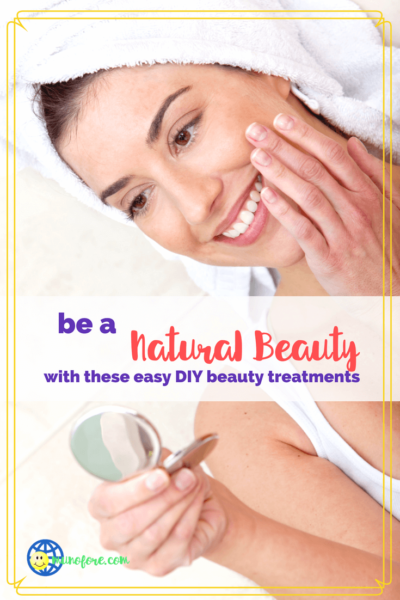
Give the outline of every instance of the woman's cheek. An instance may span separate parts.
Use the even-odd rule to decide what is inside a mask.
[[[197,243],[186,222],[182,219],[169,217],[160,213],[152,219],[147,219],[146,222],[138,222],[138,226],[144,234],[160,245],[164,248],[172,252],[185,255],[196,251]]]
[[[250,158],[251,151],[255,148],[248,141],[245,136],[245,131],[250,122],[241,122],[242,116],[235,121],[224,119],[224,115],[220,115],[220,118],[216,118],[214,124],[211,124],[204,133],[204,143],[199,143],[199,151],[193,153],[193,158],[199,165],[202,171],[211,174],[232,172],[242,167],[251,163]]]
[[[266,232],[266,241],[268,248],[266,259],[268,263],[266,266],[278,268],[291,266],[299,261],[304,257],[304,253],[296,240],[277,220],[272,217],[270,222],[272,230],[274,231]]]

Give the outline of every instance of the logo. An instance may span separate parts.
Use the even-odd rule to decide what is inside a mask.
[[[48,576],[53,575],[59,571],[63,564],[60,559],[64,557],[63,551],[57,543],[48,539],[41,539],[32,544],[27,553],[27,561],[30,568],[35,574],[42,576]],[[59,564],[54,564],[56,562]]]

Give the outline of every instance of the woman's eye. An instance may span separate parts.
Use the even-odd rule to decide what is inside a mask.
[[[175,134],[172,142],[168,142],[170,146],[177,146],[183,149],[191,145],[194,141],[197,133],[198,125],[202,117],[201,113],[193,119]],[[149,203],[152,188],[148,188],[133,198],[125,212],[130,220],[133,220],[140,215],[141,217],[148,210],[150,202]],[[179,149],[175,149],[175,153],[179,155]]]
[[[175,143],[181,146],[186,146],[190,141],[193,134],[192,132],[191,134],[189,129],[185,129],[186,130],[181,130],[178,134],[175,139]],[[193,125],[192,127],[190,129],[193,129]]]
[[[175,152],[179,154],[180,150],[186,148],[193,143],[196,137],[198,126],[202,115],[199,115],[177,132],[172,141],[171,146],[175,146]]]
[[[128,218],[134,220],[136,216],[144,214],[147,209],[149,205],[149,196],[151,192],[151,188],[148,188],[142,192],[133,198],[133,199],[129,205],[128,209],[125,211],[128,216]]]
[[[143,192],[137,196],[134,199],[131,205],[131,210],[139,211],[139,210],[143,209],[146,204],[147,200]]]

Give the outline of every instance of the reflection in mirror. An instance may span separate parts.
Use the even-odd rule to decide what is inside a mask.
[[[101,415],[100,422],[103,443],[110,453],[113,462],[117,469],[119,469],[123,478],[127,477],[133,472],[140,471],[146,467],[147,459],[147,452],[142,443],[138,424],[134,422],[129,423],[130,415],[126,415],[119,413],[106,412]]]
[[[194,441],[184,448],[172,454],[161,465],[161,439],[156,429],[147,419],[133,410],[122,407],[108,406],[90,411],[81,417],[75,425],[71,434],[71,449],[78,463],[91,474],[108,481],[121,481],[157,466],[162,466],[171,474],[183,467],[192,468],[199,464],[216,446],[218,439],[218,434],[206,435]]]
[[[158,464],[161,454],[161,442],[157,431],[146,419],[134,411],[117,407],[106,407],[92,411],[82,417],[75,426],[71,436],[71,449],[79,464],[89,472],[97,477],[110,481],[120,481],[133,475],[152,468]]]

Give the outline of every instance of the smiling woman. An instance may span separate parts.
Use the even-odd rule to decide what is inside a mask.
[[[245,575],[261,586],[316,587],[374,588],[383,563],[393,575],[393,585],[384,589],[384,598],[399,597],[400,480],[390,480],[381,459],[383,426],[376,399],[379,340],[357,359],[369,368],[370,386],[355,373],[353,383],[343,374],[339,396],[369,402],[327,402],[339,394],[329,371],[321,389],[316,383],[282,373],[288,357],[283,348],[316,347],[331,336],[336,353],[343,330],[336,317],[356,313],[368,341],[378,320],[367,311],[351,311],[342,299],[319,309],[309,296],[381,296],[383,264],[393,275],[386,278],[386,293],[400,294],[400,127],[399,104],[382,103],[382,39],[370,20],[351,0],[341,0],[333,18],[319,17],[319,0],[250,0],[244,12],[240,0],[202,0],[201,7],[174,2],[183,12],[167,12],[160,0],[147,0],[145,14],[140,0],[112,0],[103,4],[116,9],[118,16],[69,19],[32,18],[16,66],[17,142],[18,165],[30,165],[60,182],[65,189],[98,211],[138,228],[155,243],[187,261],[203,275],[196,280],[208,293],[250,294],[250,273],[277,269],[280,276],[276,296],[305,296],[288,305],[278,297],[259,329],[260,353],[273,339],[279,354],[279,376],[249,388],[223,380],[207,389],[195,420],[199,435],[215,429],[222,440],[209,462],[216,478],[207,477],[202,468],[182,469],[170,476],[160,468],[118,484],[103,484],[96,489],[89,504],[90,513],[100,522],[102,546],[128,557],[130,567],[161,576],[202,556]],[[382,514],[393,491],[393,563],[384,562],[386,547],[382,548]],[[393,401],[393,428],[394,450],[398,453],[400,407]],[[393,48],[393,76],[398,77],[399,53]],[[395,164],[390,173],[381,160],[392,157]],[[52,0],[51,6],[69,8],[69,1]],[[307,16],[291,18],[292,11],[307,10]],[[2,95],[13,99],[13,81]],[[382,140],[382,123],[393,131]],[[390,73],[389,57],[384,56],[385,74]],[[224,286],[214,285],[219,276],[229,282]],[[356,345],[345,347],[355,360]],[[308,358],[293,351],[290,360]],[[200,7],[201,18],[192,15]]]
[[[52,86],[43,86],[40,90],[44,117],[57,126],[55,132],[48,126],[49,134],[62,158],[102,201],[124,212],[150,237],[167,249],[215,265],[256,265],[279,266],[292,263],[301,257],[301,251],[293,238],[274,218],[266,228],[268,212],[256,189],[259,172],[250,160],[251,145],[244,135],[245,128],[257,117],[270,125],[280,106],[290,108],[287,98],[290,92],[290,84],[282,78],[213,66],[191,65],[156,65],[112,70],[96,77],[82,78],[80,89],[73,83],[75,97],[69,98],[76,111],[76,96],[80,94],[82,107],[61,130],[56,109],[66,110],[64,102],[55,107],[51,98]],[[86,98],[82,98],[82,87],[86,85]],[[300,104],[293,96],[292,102]]]
[[[71,81],[37,86],[37,95],[50,139],[62,159],[103,203],[125,213],[150,238],[168,250],[210,265],[276,267],[282,276],[280,291],[289,294],[381,294],[381,201],[379,161],[368,155],[356,139],[347,140],[306,108],[294,93],[289,81],[279,76],[216,65],[186,65],[164,64],[102,70]],[[398,255],[396,251],[394,265],[394,291],[398,291]],[[281,113],[286,113],[286,124],[281,118],[281,127],[275,119]],[[400,221],[396,206],[394,222],[396,232]],[[368,280],[361,277],[368,265]],[[348,229],[359,221],[358,231]],[[395,182],[400,177],[395,167]],[[361,258],[359,248],[366,248]],[[355,282],[354,271],[360,275]]]
[[[120,22],[100,18],[95,25],[82,22],[74,35],[65,23],[31,23],[30,38],[18,59],[16,98],[21,102],[18,163],[35,165],[89,205],[119,220],[132,221],[155,243],[184,258],[184,263],[203,275],[196,280],[207,292],[220,293],[221,286],[209,284],[227,273],[223,293],[249,293],[250,271],[262,277],[268,267],[279,269],[281,294],[340,294],[375,295],[381,293],[382,201],[383,182],[382,165],[374,156],[389,155],[389,135],[382,141],[383,104],[379,90],[382,82],[382,38],[363,12],[356,22],[339,23],[347,17],[336,12],[335,19],[290,20],[270,11],[299,9],[291,0],[254,2],[247,8],[254,13],[227,13],[224,0],[219,7],[204,5],[201,19],[165,14],[162,19],[146,15],[127,12]],[[399,168],[393,167],[393,232],[399,231]],[[393,238],[393,292],[399,291],[398,236]],[[397,114],[392,115],[393,160],[398,163],[400,138]],[[35,90],[42,122],[32,115],[32,85]],[[314,0],[304,0],[305,10],[319,9]],[[350,0],[344,0],[345,10],[358,10]],[[351,136],[356,136],[366,144],[370,154]],[[157,0],[153,0],[148,10],[159,9]]]

